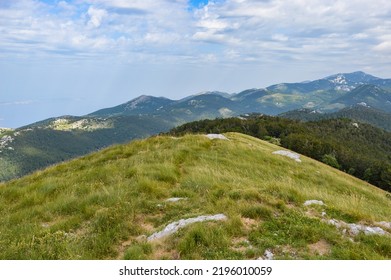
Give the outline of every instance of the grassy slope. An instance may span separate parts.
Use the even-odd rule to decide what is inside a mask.
[[[391,221],[391,201],[383,191],[339,171],[305,157],[302,163],[271,153],[281,147],[238,133],[226,133],[231,141],[211,140],[203,136],[186,136],[181,138],[157,137],[109,148],[97,153],[0,185],[0,259],[177,259],[253,259],[263,255],[266,248],[272,250],[276,258],[288,259],[292,258],[359,259],[391,259],[391,237],[357,235],[352,242],[334,227],[321,221],[321,212],[325,211],[328,218],[371,224],[375,221]],[[228,216],[228,221],[194,224],[163,240],[151,243],[146,242],[145,237],[163,228],[169,223],[185,218],[222,213]],[[303,202],[309,199],[323,200],[327,206],[303,207]],[[189,199],[173,203],[164,202],[169,197],[186,197]],[[322,254],[313,249],[318,243],[326,247]]]

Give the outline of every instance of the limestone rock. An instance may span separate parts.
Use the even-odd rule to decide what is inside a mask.
[[[193,218],[186,219],[182,219],[178,221],[172,223],[166,226],[162,231],[158,232],[155,233],[148,237],[148,241],[151,241],[165,237],[174,233],[180,229],[186,227],[186,226],[197,222],[212,221],[226,220],[228,218],[223,214],[216,214],[218,215],[201,216]]]
[[[228,140],[228,138],[221,134],[207,134],[206,137],[210,139],[215,139]]]
[[[301,162],[300,155],[296,153],[290,151],[284,150],[279,150],[272,153],[273,154],[280,155],[288,157],[295,160],[297,162]]]

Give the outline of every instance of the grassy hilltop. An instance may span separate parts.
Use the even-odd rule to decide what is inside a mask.
[[[226,133],[227,140],[209,139],[203,135],[188,135],[181,137],[160,136],[111,147],[88,156],[55,166],[0,186],[0,259],[256,259],[263,256],[266,250],[273,253],[275,259],[391,259],[391,230],[379,222],[391,222],[391,201],[389,194],[369,184],[309,158],[301,156],[301,162],[272,153],[282,148],[267,142],[238,133]],[[202,222],[186,226],[170,236],[152,241],[146,238],[165,228],[168,224],[183,219],[224,213],[226,220]],[[351,234],[348,229],[328,223],[331,219],[342,222],[383,228],[386,235]],[[325,205],[302,205],[308,200],[324,201]],[[170,198],[184,198],[178,201],[166,201]]]

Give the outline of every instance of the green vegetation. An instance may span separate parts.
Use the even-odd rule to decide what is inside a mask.
[[[391,221],[391,202],[385,192],[351,176],[306,157],[299,163],[289,158],[273,154],[279,147],[253,137],[236,133],[227,133],[228,140],[211,140],[204,136],[187,135],[183,137],[159,136],[123,145],[114,146],[94,154],[46,169],[28,176],[0,185],[0,259],[254,259],[262,257],[266,249],[273,251],[275,259],[391,259],[391,237],[387,236],[367,236],[362,234],[353,237],[326,223],[329,218],[371,225],[380,221]],[[146,237],[175,221],[202,215],[220,214],[227,215],[227,220],[192,224],[165,238],[148,243]],[[325,202],[325,206],[303,206],[304,201],[316,198]],[[166,202],[171,197],[183,197],[188,199],[175,202]]]
[[[371,183],[387,191],[391,191],[391,133],[371,126],[367,124],[355,123],[348,119],[332,119],[306,123],[282,118],[258,115],[255,114],[245,119],[237,118],[206,120],[185,124],[170,131],[171,135],[182,135],[188,133],[222,133],[231,131],[245,133],[266,140],[270,140],[274,143],[279,143],[284,147],[318,160]]]
[[[0,129],[0,182],[20,177],[48,166],[90,153],[114,144],[125,143],[133,139],[147,137],[161,132],[165,132],[177,125],[196,120],[235,116],[253,112],[271,115],[283,114],[288,118],[297,118],[311,120],[346,117],[358,122],[369,123],[387,130],[391,130],[391,106],[390,79],[382,79],[360,72],[333,75],[316,81],[297,83],[289,83],[273,85],[265,89],[250,89],[234,94],[210,92],[186,97],[180,100],[171,100],[163,97],[141,96],[115,107],[102,109],[83,117],[67,116],[49,119],[14,130]],[[388,167],[377,170],[368,169],[374,162],[376,166],[382,166],[384,159],[366,162],[365,170],[341,163],[341,154],[335,154],[336,166],[383,188],[389,176]],[[265,139],[269,136],[277,143],[282,136],[264,135],[264,131],[255,131],[249,134]],[[14,137],[13,146],[2,147],[1,138],[6,135]],[[335,112],[331,114],[315,114],[302,111],[304,107],[313,111]],[[315,157],[318,160],[323,160],[325,154]],[[248,133],[246,129],[240,129],[244,133]],[[328,151],[328,155],[333,155],[333,151]],[[351,110],[352,106],[360,109]]]
[[[65,117],[58,119],[51,119],[12,131],[5,132],[5,135],[10,135],[14,140],[2,149],[0,145],[0,182],[20,177],[39,169],[83,155],[90,153],[111,145],[121,143],[125,143],[133,139],[147,137],[162,131],[166,131],[174,125],[171,121],[144,116],[145,117],[127,116],[120,116],[106,119],[79,117]],[[0,140],[3,135],[0,134]]]
[[[366,123],[371,125],[385,130],[391,132],[391,114],[371,107],[361,106],[355,106],[349,107],[336,112],[330,113],[320,113],[316,111],[308,109],[301,109],[287,112],[280,115],[281,117],[291,119],[303,121],[317,121],[327,119],[346,118],[356,122]]]

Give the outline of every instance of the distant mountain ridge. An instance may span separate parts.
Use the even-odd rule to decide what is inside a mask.
[[[326,90],[349,91],[355,88],[360,85],[374,82],[378,84],[380,80],[383,81],[388,81],[384,84],[391,84],[391,80],[385,80],[365,73],[361,71],[349,73],[342,73],[336,74],[317,80],[298,83],[285,83],[281,84],[273,85],[267,88],[268,90],[275,91],[282,91],[290,93],[294,91],[305,93],[314,91],[319,90]]]
[[[383,110],[387,112],[391,112],[391,92],[383,89],[375,85],[369,84],[365,84],[357,87],[349,92],[343,96],[333,101],[333,103],[337,103],[342,104],[346,107],[355,105],[360,104],[371,107]]]
[[[128,115],[145,114],[152,113],[159,110],[162,106],[166,106],[170,104],[175,103],[175,101],[169,99],[164,97],[157,97],[142,95],[130,101],[120,105],[110,108],[102,109],[92,113],[87,116],[113,115],[117,115],[121,114],[124,115]]]
[[[318,80],[298,83],[283,83],[270,86],[264,89],[250,89],[234,94],[230,94],[219,92],[206,92],[186,97],[179,100],[172,100],[162,97],[156,97],[143,95],[128,102],[115,107],[104,109],[91,113],[90,116],[102,116],[122,114],[127,115],[142,115],[149,114],[165,116],[170,116],[176,119],[182,119],[186,121],[193,120],[195,116],[210,117],[225,117],[254,112],[276,115],[285,112],[301,108],[312,108],[323,111],[334,111],[360,103],[364,103],[375,108],[391,113],[391,79],[383,79],[358,71],[359,72],[335,74]]]
[[[317,80],[299,83],[282,83],[259,89],[249,89],[233,94],[216,91],[204,92],[186,97],[179,100],[172,100],[167,98],[142,95],[127,102],[113,107],[101,109],[85,116],[63,116],[45,120],[13,130],[0,129],[0,181],[19,177],[37,169],[100,149],[107,146],[149,136],[157,133],[164,132],[178,125],[195,120],[233,117],[247,114],[256,113],[275,115],[297,110],[307,110],[324,113],[334,113],[358,105],[364,106],[376,110],[382,110],[386,114],[391,114],[391,79],[382,79],[359,71],[359,72],[336,74]],[[366,119],[359,120],[387,129],[387,125],[378,125],[387,122],[388,116],[377,117],[375,112],[371,110]]]
[[[352,106],[343,109],[339,111],[330,113],[323,113],[315,110],[307,109],[300,109],[287,112],[283,113],[279,115],[281,117],[295,120],[306,121],[317,121],[326,119],[330,119],[345,118],[355,121],[370,124],[374,126],[391,132],[391,115],[381,110],[375,109],[363,104]]]

